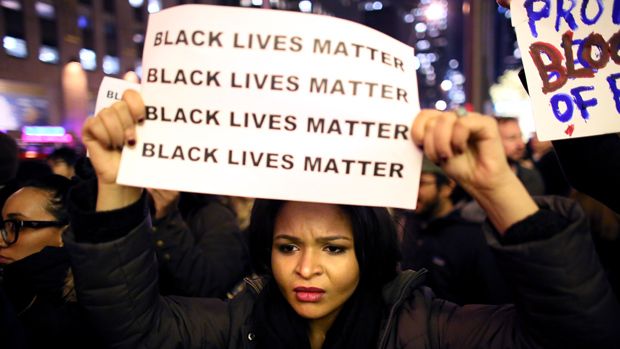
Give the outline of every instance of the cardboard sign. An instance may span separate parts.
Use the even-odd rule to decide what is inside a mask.
[[[511,4],[512,22],[515,28],[526,74],[529,92],[533,102],[534,116],[538,138],[542,140],[552,140],[620,132],[620,56],[618,51],[620,43],[620,1],[613,0],[513,0]]]
[[[146,121],[138,130],[137,146],[124,150],[118,183],[146,187],[239,196],[333,203],[415,208],[422,155],[411,141],[410,128],[419,108],[413,49],[375,30],[341,19],[300,13],[203,5],[184,5],[167,9],[150,16],[145,42],[141,91],[146,105]]]

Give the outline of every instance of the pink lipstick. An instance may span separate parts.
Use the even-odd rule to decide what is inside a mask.
[[[296,299],[301,302],[319,302],[322,298],[325,293],[326,292],[322,289],[314,287],[295,287],[294,291],[296,295]]]

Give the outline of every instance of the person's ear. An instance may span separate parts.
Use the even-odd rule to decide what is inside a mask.
[[[443,198],[449,198],[454,190],[456,186],[456,182],[452,179],[448,179],[448,181],[440,186],[439,191],[440,196]]]

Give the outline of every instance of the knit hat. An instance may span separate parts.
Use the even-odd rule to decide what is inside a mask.
[[[6,183],[10,180],[15,177],[18,165],[18,159],[19,149],[15,140],[10,136],[1,132],[0,133],[0,186]]]

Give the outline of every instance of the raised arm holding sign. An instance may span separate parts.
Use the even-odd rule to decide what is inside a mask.
[[[254,270],[260,277],[246,281],[247,290],[228,304],[219,300],[160,296],[157,287],[157,271],[149,235],[150,222],[143,209],[145,201],[140,189],[113,182],[119,174],[120,149],[140,149],[143,135],[135,132],[145,115],[144,104],[137,92],[129,91],[116,103],[85,124],[83,135],[98,175],[99,189],[96,200],[87,190],[74,190],[72,195],[75,238],[66,241],[75,265],[75,280],[80,298],[112,347],[322,348],[409,348],[444,347],[477,348],[585,347],[612,348],[617,342],[620,307],[612,295],[595,258],[583,215],[573,204],[556,199],[535,203],[508,167],[499,140],[496,124],[491,118],[474,113],[458,118],[455,113],[426,110],[418,113],[411,128],[410,147],[422,146],[426,155],[463,186],[486,209],[493,226],[486,225],[487,240],[497,253],[506,276],[515,286],[518,304],[499,306],[469,305],[462,307],[435,298],[432,291],[422,285],[425,271],[397,271],[398,251],[395,228],[386,208],[333,203],[334,195],[327,195],[325,202],[257,199],[250,224],[250,251]],[[344,192],[365,192],[369,190],[353,181],[346,184],[334,179]],[[404,163],[412,153],[394,154],[394,160]],[[133,177],[150,176],[148,168],[132,172]],[[401,187],[401,195],[408,195],[409,188]],[[267,183],[278,187],[287,183]]]
[[[553,141],[555,151],[561,163],[563,172],[571,186],[605,204],[616,212],[620,214],[620,183],[617,179],[620,169],[620,137],[616,134],[602,134],[593,136],[576,139],[567,135],[567,138]],[[497,1],[499,5],[509,8],[511,4],[510,0]],[[606,118],[610,116],[598,110],[597,114],[592,116],[596,118]],[[620,9],[618,6],[619,2],[614,2],[614,14]],[[613,131],[613,128],[601,132]],[[582,55],[584,50],[579,50]],[[589,107],[584,104],[585,109]],[[519,6],[517,1],[515,6]],[[606,4],[607,8],[611,6]]]
[[[504,5],[510,4],[512,17],[523,59],[530,95],[533,101],[535,125],[538,138],[542,140],[550,140],[580,137],[620,132],[620,57],[618,53],[620,46],[620,8],[617,1],[588,1],[514,0],[510,2],[504,1]]]

